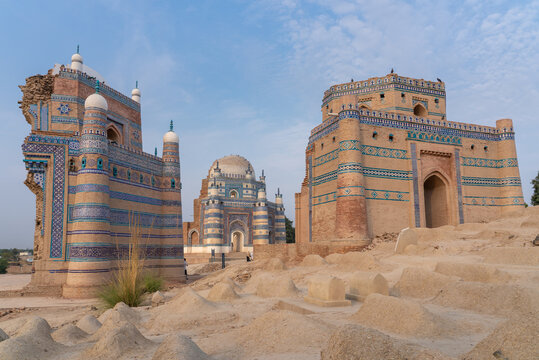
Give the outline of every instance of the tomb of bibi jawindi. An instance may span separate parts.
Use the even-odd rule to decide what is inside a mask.
[[[446,114],[446,95],[444,82],[410,78],[391,73],[385,76],[331,86],[324,94],[322,102],[322,123],[312,130],[305,153],[306,174],[301,186],[301,191],[295,195],[296,211],[296,243],[356,244],[367,245],[374,236],[387,232],[397,232],[406,227],[434,227],[492,220],[524,205],[515,144],[513,124],[511,119],[496,120],[496,127],[448,121]]]
[[[102,77],[94,70],[83,64],[83,57],[76,51],[69,66],[55,65],[47,74],[29,77],[21,88],[23,95],[21,106],[23,114],[31,129],[22,146],[24,161],[28,173],[25,183],[36,196],[36,216],[34,242],[34,260],[30,288],[56,288],[58,293],[68,297],[86,297],[95,295],[96,289],[110,279],[111,272],[119,267],[117,260],[127,254],[131,237],[130,226],[135,218],[139,224],[141,235],[140,241],[146,269],[168,280],[183,281],[183,252],[179,150],[179,137],[173,130],[173,123],[163,138],[163,157],[142,152],[140,91],[137,86],[128,97],[105,84]]]
[[[257,181],[255,170],[249,161],[240,155],[229,155],[214,161],[209,170],[207,177],[203,179],[199,197],[193,201],[193,222],[184,222],[183,227],[185,243],[184,248],[186,256],[189,262],[206,262],[213,252],[216,256],[221,253],[247,253],[253,251],[253,245],[260,244],[286,243],[285,216],[282,195],[278,189],[274,202],[268,201],[266,197],[266,178],[263,170],[261,175]]]

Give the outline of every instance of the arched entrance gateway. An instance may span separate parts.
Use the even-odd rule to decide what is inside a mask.
[[[424,185],[425,216],[426,227],[433,228],[449,224],[449,209],[447,185],[440,175],[436,174],[432,174],[425,180]]]
[[[241,252],[243,248],[244,235],[243,232],[239,231],[233,231],[231,235],[231,247],[233,252]]]

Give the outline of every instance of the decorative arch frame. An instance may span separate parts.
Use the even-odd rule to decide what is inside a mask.
[[[421,103],[416,103],[415,105],[414,103],[413,110],[414,116],[417,116],[424,117],[428,116],[428,111],[425,106]],[[416,109],[418,108],[422,109],[416,113]],[[424,115],[419,114],[419,112],[424,113]]]
[[[422,178],[421,185],[421,193],[422,223],[426,225],[426,218],[425,197],[424,190],[425,186],[425,182],[430,178],[435,176],[439,178],[444,184],[446,191],[445,195],[446,199],[446,203],[448,207],[448,219],[447,224],[455,224],[456,218],[456,208],[454,202],[451,195],[453,184],[450,177],[443,170],[437,169],[429,172]]]
[[[121,131],[113,124],[109,124],[106,129],[106,135],[108,140],[117,142],[119,144],[123,144],[123,136],[121,135]],[[115,136],[115,139],[111,139],[109,136],[109,131],[113,132]]]
[[[196,233],[200,243],[200,235],[198,230],[196,229],[191,229],[188,233],[187,245],[189,246],[193,245],[192,242],[192,236],[195,232]]]
[[[250,235],[248,227],[243,221],[239,219],[236,219],[231,221],[228,225],[228,239],[227,244],[230,245],[231,243],[232,238],[232,234],[237,231],[239,231],[243,233],[243,242],[242,247],[251,245],[249,243],[249,237]]]

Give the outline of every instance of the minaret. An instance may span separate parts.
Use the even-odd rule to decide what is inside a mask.
[[[208,197],[204,204],[204,230],[203,234],[204,238],[204,245],[211,245],[217,248],[221,247],[221,252],[229,252],[229,247],[224,244],[223,222],[224,211],[222,202],[219,196],[219,187],[214,178],[208,186]]]
[[[338,138],[340,139],[337,175],[336,227],[336,232],[337,240],[348,240],[356,242],[360,245],[371,243],[368,237],[366,210],[365,192],[362,169],[362,157],[360,139],[361,139],[359,113],[357,109],[344,109],[339,112],[339,119]]]
[[[264,170],[262,169],[261,175],[260,178],[260,182],[265,183],[265,180],[266,178],[264,174]]]
[[[94,252],[97,243],[104,248],[110,247],[111,250],[113,245],[110,235],[109,180],[108,163],[108,143],[106,135],[106,126],[108,106],[106,99],[99,92],[99,80],[96,84],[96,92],[88,97],[85,101],[85,109],[80,142],[80,169],[77,175],[77,187],[82,190],[76,192],[74,205],[71,211],[77,214],[77,221],[71,224],[70,251],[81,254]],[[66,283],[63,289],[63,296],[68,297],[83,297],[92,296],[98,286],[103,284],[103,273],[108,273],[111,266],[112,253],[104,256],[106,260],[92,261],[70,262]]]
[[[249,180],[252,180],[253,178],[253,173],[250,162],[248,165],[247,171],[246,169],[246,174],[245,178]]]
[[[71,56],[71,69],[83,72],[83,58],[79,53],[79,45],[77,45],[77,52]]]
[[[283,202],[283,198],[279,188],[276,195],[275,193],[275,203],[276,207],[275,212],[275,222],[274,226],[275,236],[275,243],[286,243],[286,229],[284,209]]]
[[[260,188],[258,192],[258,197],[254,207],[253,216],[253,245],[265,244],[269,244],[269,230],[268,213],[268,209],[266,199],[266,193],[264,188]]]
[[[173,123],[171,119],[169,130],[163,137],[163,151],[162,158],[163,164],[161,189],[159,189],[163,203],[162,207],[161,214],[173,220],[173,226],[168,226],[160,231],[163,236],[161,240],[161,245],[165,247],[169,246],[183,246],[183,227],[181,205],[181,178],[179,148],[179,136],[174,132]],[[182,247],[181,254],[178,258],[162,258],[159,260],[160,276],[166,279],[177,279],[179,270],[183,274],[183,247]]]
[[[132,100],[137,101],[135,102],[140,103],[141,94],[139,89],[138,88],[138,81],[136,81],[136,87],[132,90],[131,94],[132,96]]]

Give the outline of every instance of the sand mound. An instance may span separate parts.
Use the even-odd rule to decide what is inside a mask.
[[[102,335],[96,343],[89,349],[85,352],[85,356],[88,357],[100,359],[109,359],[116,358],[131,352],[136,352],[145,349],[154,343],[144,337],[133,324],[126,322],[122,322]],[[100,331],[106,326],[104,325]]]
[[[294,297],[298,295],[298,290],[295,285],[293,281],[289,276],[285,276],[274,278],[269,276],[265,276],[259,280],[256,290],[256,295],[260,297]]]
[[[137,311],[131,308],[124,303],[120,302],[115,305],[113,309],[110,309],[104,312],[98,319],[102,324],[110,318],[117,322],[126,321],[135,324],[141,319]]]
[[[530,316],[523,316],[514,318],[499,324],[493,332],[478,344],[462,358],[465,360],[490,360],[495,358],[491,355],[496,351],[501,351],[502,358],[511,359],[539,359],[539,343],[537,340],[537,334],[539,334],[539,322],[536,317]]]
[[[461,281],[447,284],[432,301],[433,303],[444,306],[453,307],[470,310],[480,313],[509,315],[513,313],[523,313],[531,311],[539,312],[539,291],[530,289],[523,288],[517,285],[509,284],[496,284]]]
[[[341,327],[332,333],[326,346],[321,352],[321,360],[367,360],[380,359],[403,360],[448,360],[449,358],[439,353],[416,346],[407,344],[402,341],[391,337],[376,330],[357,325],[346,325]]]
[[[459,263],[453,262],[438,262],[435,268],[435,271],[442,274],[450,276],[457,276],[466,281],[489,282],[507,282],[512,277],[506,272],[498,270],[496,267],[482,264]]]
[[[236,337],[239,341],[237,345],[253,356],[257,354],[282,353],[302,353],[319,349],[321,345],[325,343],[334,327],[326,323],[294,312],[286,311],[270,311],[257,318],[248,325],[238,330]],[[294,358],[292,355],[287,358]]]
[[[312,254],[306,256],[299,265],[302,266],[320,266],[327,265],[327,262],[320,256],[316,254]]]
[[[427,298],[435,296],[449,283],[458,280],[455,278],[421,268],[410,267],[404,269],[400,279],[394,287],[395,292],[401,296],[404,296],[420,298]]]
[[[21,328],[15,337],[0,342],[0,359],[5,360],[33,360],[44,359],[52,357],[65,347],[54,341],[51,336],[51,329],[47,321],[39,317],[31,317]]]
[[[77,322],[77,327],[85,332],[89,334],[92,334],[96,332],[100,328],[102,324],[93,315],[86,315]]]
[[[225,311],[221,311],[217,305],[211,301],[205,299],[189,287],[186,287],[182,293],[163,305],[150,309],[150,318],[146,324],[146,327],[151,330],[152,334],[161,334],[173,331],[183,330],[206,325],[213,325],[225,322],[231,322],[238,318],[237,314]]]
[[[519,248],[513,247],[497,247],[486,249],[483,253],[485,263],[510,264],[511,265],[539,265],[539,247],[527,248],[523,247]]]
[[[157,306],[166,302],[167,298],[161,291],[156,291],[151,297],[151,305],[153,306]]]
[[[343,254],[335,253],[333,254],[331,254],[325,257],[326,262],[330,264],[338,264],[340,263],[343,256]]]
[[[535,215],[530,215],[525,218],[522,222],[520,226],[523,228],[528,229],[539,229],[539,214],[533,214]]]
[[[222,265],[220,261],[218,262],[209,263],[203,264],[197,264],[189,265],[188,268],[188,273],[189,275],[200,274],[206,274],[214,272],[222,269]]]
[[[238,294],[236,293],[234,289],[230,284],[225,282],[221,282],[213,286],[208,295],[208,299],[212,301],[228,301],[233,300],[239,298]]]
[[[213,311],[217,308],[213,303],[207,300],[189,287],[185,289],[185,291],[178,296],[174,298],[166,304],[160,307],[165,312],[183,313],[187,313],[199,311]]]
[[[9,335],[5,333],[1,328],[0,330],[0,342],[1,342],[5,340],[9,339]]]
[[[450,327],[449,322],[434,314],[429,311],[417,302],[379,294],[371,294],[366,298],[364,303],[361,308],[350,318],[364,325],[375,328],[379,330],[406,336],[437,337],[448,331],[444,327]]]
[[[370,254],[365,252],[349,252],[341,256],[339,264],[339,268],[346,270],[350,270],[354,269],[361,270],[374,270],[379,268],[379,264],[377,260]]]
[[[278,258],[272,258],[267,260],[263,266],[263,269],[267,271],[277,271],[284,270],[287,268],[286,267],[282,260]]]
[[[85,332],[76,326],[72,324],[68,324],[57,330],[52,333],[52,338],[56,341],[65,345],[72,345],[80,342],[86,339],[89,335]]]
[[[187,337],[177,333],[168,335],[158,348],[152,358],[152,360],[208,360],[211,358],[199,348],[197,344]]]

